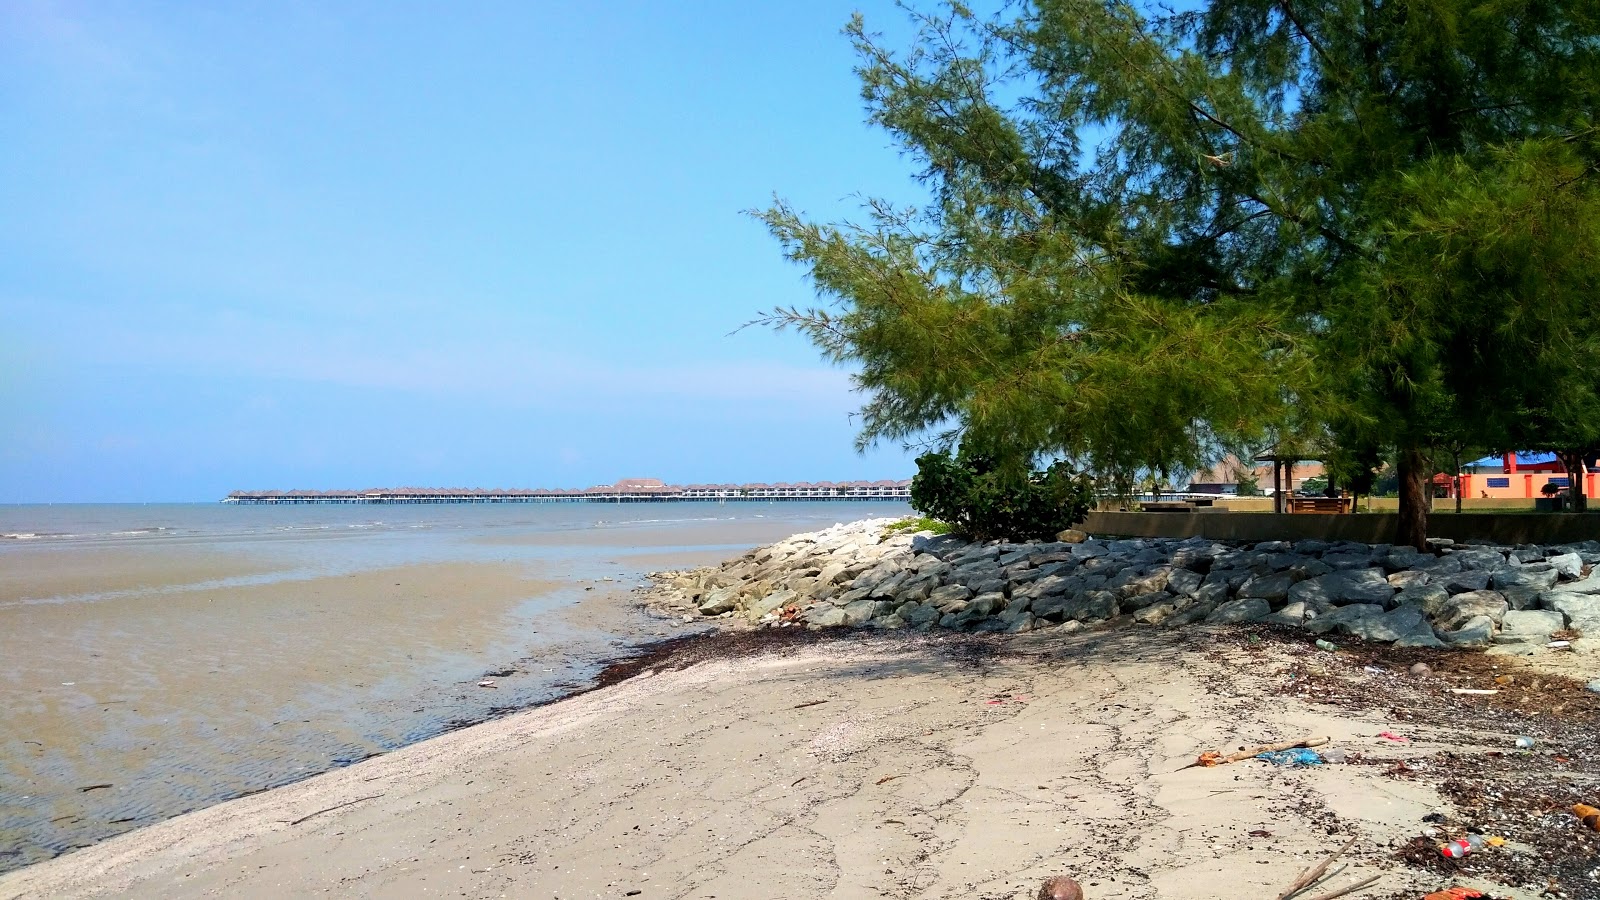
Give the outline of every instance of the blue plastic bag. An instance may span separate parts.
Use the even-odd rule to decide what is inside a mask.
[[[1325,760],[1316,752],[1308,748],[1298,748],[1283,751],[1265,752],[1258,754],[1255,758],[1265,760],[1279,766],[1308,766],[1324,764]]]

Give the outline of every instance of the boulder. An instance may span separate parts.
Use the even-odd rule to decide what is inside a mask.
[[[1418,606],[1431,618],[1437,616],[1451,596],[1443,586],[1436,584],[1410,588],[1395,595],[1392,602],[1397,606]]]
[[[1510,608],[1502,594],[1494,591],[1475,591],[1456,595],[1450,598],[1435,617],[1436,624],[1441,630],[1454,631],[1463,628],[1467,622],[1480,616],[1487,618],[1492,622],[1499,623]]]
[[[1205,621],[1215,610],[1217,605],[1216,601],[1197,601],[1191,606],[1176,613],[1168,619],[1166,624],[1170,626],[1185,626]]]
[[[835,584],[843,580],[848,566],[841,562],[835,562],[824,566],[818,574],[817,579],[820,583],[830,585]]]
[[[1351,633],[1368,640],[1393,643],[1405,639],[1409,641],[1408,646],[1431,646],[1439,643],[1424,611],[1418,606],[1402,606],[1381,615],[1363,617],[1351,626]]]
[[[758,619],[770,612],[774,611],[798,599],[799,595],[794,590],[781,590],[767,595],[750,603],[747,615],[753,620]]]
[[[1439,631],[1437,635],[1446,645],[1457,646],[1486,646],[1492,642],[1494,635],[1494,622],[1489,616],[1477,616],[1465,621],[1459,629],[1448,631]]]
[[[1505,554],[1497,550],[1473,548],[1456,550],[1451,556],[1460,561],[1462,570],[1482,570],[1491,571],[1507,566],[1507,558]]]
[[[1289,601],[1319,602],[1341,605],[1352,603],[1373,604],[1389,604],[1394,596],[1395,588],[1389,584],[1383,570],[1376,568],[1337,571],[1296,585],[1288,596]]]
[[[1542,603],[1546,609],[1553,610],[1565,616],[1569,627],[1578,631],[1586,638],[1600,638],[1600,596],[1572,594],[1553,592],[1543,596]]]
[[[837,608],[845,615],[843,624],[848,625],[860,624],[871,619],[877,605],[875,601],[868,599],[860,599],[842,607]]]
[[[1066,618],[1086,622],[1098,621],[1115,617],[1120,612],[1115,594],[1107,591],[1086,591],[1083,595],[1072,601],[1063,611]]]
[[[1340,607],[1306,622],[1304,626],[1307,631],[1317,634],[1334,633],[1343,633],[1352,634],[1363,620],[1383,616],[1384,610],[1380,604],[1351,604]]]
[[[1590,576],[1580,581],[1559,585],[1556,590],[1563,593],[1584,594],[1600,594],[1600,565],[1596,565]]]
[[[1375,563],[1373,556],[1370,552],[1359,551],[1353,552],[1346,551],[1324,554],[1321,561],[1335,571],[1344,570],[1357,570],[1371,568]]]
[[[1454,554],[1430,559],[1423,557],[1420,562],[1414,564],[1412,568],[1430,573],[1435,579],[1462,571],[1461,560]]]
[[[1199,589],[1203,580],[1200,574],[1188,569],[1177,568],[1171,570],[1165,585],[1166,590],[1173,595],[1192,597]]]
[[[1052,594],[1033,599],[1029,607],[1036,618],[1047,618],[1057,622],[1065,618],[1067,611],[1081,596],[1077,593],[1071,594]]]
[[[1216,604],[1227,600],[1230,593],[1226,581],[1218,583],[1203,583],[1196,593],[1195,597],[1196,603],[1207,603]]]
[[[1241,586],[1238,595],[1240,599],[1249,600],[1253,599],[1265,601],[1269,603],[1286,600],[1290,590],[1297,582],[1296,574],[1289,572],[1283,572],[1252,579]],[[1216,613],[1221,613],[1223,608],[1219,608]]]
[[[1429,573],[1419,570],[1402,570],[1389,575],[1386,580],[1392,587],[1402,591],[1415,587],[1425,586],[1432,580]]]
[[[698,611],[704,615],[716,615],[736,609],[739,592],[737,587],[723,587],[710,592],[698,606]]]
[[[1505,614],[1501,624],[1501,631],[1494,637],[1495,643],[1542,643],[1548,641],[1552,632],[1562,630],[1566,625],[1566,618],[1561,612],[1553,610],[1512,610]]]
[[[1134,622],[1151,625],[1158,624],[1168,618],[1176,612],[1176,605],[1169,600],[1152,604],[1141,609],[1133,615]]]
[[[963,584],[947,584],[934,589],[928,597],[928,603],[941,607],[952,602],[963,601],[973,596],[973,592]]]
[[[1271,606],[1267,599],[1259,597],[1245,597],[1219,604],[1206,619],[1207,624],[1237,624],[1256,621],[1270,614]]]
[[[1056,535],[1056,540],[1063,543],[1072,544],[1081,544],[1089,539],[1089,535],[1082,531],[1074,529],[1067,529],[1060,532]]]
[[[1466,570],[1450,575],[1443,580],[1442,584],[1449,593],[1454,594],[1485,590],[1489,586],[1491,574],[1488,570]]]
[[[896,615],[913,627],[930,626],[940,618],[941,613],[936,607],[925,604],[908,604],[897,610]]]
[[[1532,570],[1527,567],[1513,569],[1509,568],[1499,569],[1492,574],[1491,583],[1495,590],[1502,591],[1508,588],[1523,587],[1535,588],[1536,592],[1548,590],[1555,586],[1559,577],[1555,569],[1541,570]]]
[[[813,608],[805,613],[802,618],[810,625],[821,627],[838,627],[847,624],[847,614],[842,608],[826,605]]]
[[[1050,575],[1012,590],[1013,596],[1023,596],[1035,598],[1074,592],[1082,590],[1084,586],[1082,578],[1077,576],[1057,575]]]
[[[1561,579],[1571,581],[1581,577],[1584,563],[1579,553],[1572,552],[1550,557],[1548,561]]]
[[[1319,613],[1303,601],[1291,601],[1281,609],[1261,619],[1262,623],[1278,624],[1296,627],[1300,627],[1310,618],[1315,618]]]

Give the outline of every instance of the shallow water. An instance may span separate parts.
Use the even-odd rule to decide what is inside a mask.
[[[508,710],[551,699],[582,685],[628,646],[676,631],[633,610],[622,592],[642,582],[642,569],[720,558],[786,535],[863,517],[906,515],[904,505],[854,503],[625,505],[303,506],[0,506],[0,533],[35,537],[0,539],[0,872],[204,805],[307,777]]]

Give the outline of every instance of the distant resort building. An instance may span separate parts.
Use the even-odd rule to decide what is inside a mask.
[[[1238,496],[1240,482],[1253,480],[1257,490],[1264,495],[1273,494],[1273,464],[1257,462],[1247,465],[1230,453],[1215,465],[1192,475],[1187,493]],[[1302,489],[1308,480],[1325,477],[1327,471],[1321,461],[1305,460],[1294,463],[1288,484],[1281,485],[1285,493],[1293,493]]]
[[[455,503],[601,502],[732,501],[907,501],[910,497],[910,480],[827,482],[669,485],[655,478],[624,478],[612,484],[581,489],[425,488],[408,487],[347,490],[233,491],[222,500],[227,503],[254,504],[349,503],[402,504]]]
[[[1521,453],[1511,452],[1499,457],[1489,456],[1466,464],[1459,475],[1460,493],[1463,498],[1535,499],[1545,496],[1546,484],[1563,490],[1572,486],[1564,466],[1553,453]],[[1584,470],[1580,475],[1585,496],[1593,497],[1600,486],[1600,459],[1591,458],[1584,461]],[[1454,496],[1455,485],[1448,474],[1440,474],[1434,478],[1435,487],[1444,491],[1443,496]]]

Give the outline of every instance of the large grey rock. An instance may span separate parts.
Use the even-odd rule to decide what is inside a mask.
[[[1071,594],[1052,594],[1037,598],[1032,600],[1029,607],[1036,618],[1047,618],[1057,622],[1066,618],[1066,610],[1081,598],[1079,593]]]
[[[1418,606],[1430,617],[1437,616],[1451,596],[1444,587],[1437,584],[1430,584],[1405,590],[1393,597],[1394,604],[1398,606]]]
[[[979,595],[973,598],[961,609],[953,614],[953,622],[948,623],[954,627],[966,627],[995,615],[1005,608],[1006,602],[1004,595],[996,592]],[[951,616],[946,616],[940,623],[944,625]]]
[[[902,584],[895,594],[895,598],[902,602],[922,601],[928,598],[934,588],[938,586],[938,577],[919,576]]]
[[[1580,555],[1574,552],[1550,557],[1548,561],[1561,579],[1570,581],[1580,578],[1582,573],[1583,561]]]
[[[1500,591],[1515,587],[1530,587],[1542,592],[1555,586],[1559,576],[1553,568],[1541,571],[1523,567],[1516,569],[1501,569],[1494,572],[1491,581],[1495,590]]]
[[[750,603],[748,614],[752,620],[760,619],[764,615],[798,599],[799,595],[794,590],[781,590],[769,594]]]
[[[1507,558],[1505,554],[1496,550],[1484,549],[1461,549],[1451,554],[1454,558],[1458,559],[1463,570],[1485,570],[1492,571],[1507,565]]]
[[[1461,560],[1453,554],[1430,559],[1425,557],[1411,567],[1428,572],[1436,579],[1462,570]]]
[[[1082,595],[1074,599],[1064,610],[1065,617],[1087,623],[1115,617],[1119,612],[1118,602],[1115,594],[1107,591],[1087,591]]]
[[[1477,591],[1455,595],[1446,602],[1435,618],[1436,625],[1441,629],[1447,631],[1459,630],[1470,620],[1482,616],[1495,623],[1499,623],[1510,608],[1502,594],[1494,591]]]
[[[1365,619],[1383,616],[1384,610],[1380,604],[1349,604],[1335,609],[1314,619],[1308,620],[1304,626],[1306,630],[1316,634],[1335,633],[1351,633]]]
[[[913,627],[930,625],[938,621],[941,615],[940,611],[936,607],[925,604],[908,604],[898,609],[896,614]]]
[[[1241,586],[1238,597],[1245,600],[1256,599],[1270,602],[1278,602],[1287,599],[1291,588],[1297,583],[1296,575],[1290,571],[1255,578]],[[1218,614],[1223,611],[1219,607]]]
[[[1565,628],[1566,618],[1561,612],[1552,610],[1513,610],[1506,613],[1501,624],[1501,631],[1493,639],[1498,643],[1528,643],[1549,641],[1551,633]]]
[[[1168,592],[1175,595],[1192,597],[1199,589],[1203,579],[1200,574],[1192,570],[1179,568],[1171,570],[1165,586]]]
[[[957,568],[949,575],[949,581],[966,585],[970,587],[978,583],[1003,578],[1000,567],[988,561],[981,561]]]
[[[979,595],[987,593],[1000,592],[1004,593],[1007,589],[1008,583],[1005,579],[999,578],[974,582],[968,585],[973,591],[975,595]]]
[[[927,600],[928,603],[942,610],[951,604],[964,601],[973,596],[972,591],[964,585],[956,584],[948,584],[940,587],[931,592]]]
[[[1514,559],[1521,563],[1529,563],[1544,560],[1547,555],[1544,549],[1535,545],[1524,545],[1516,548],[1508,553],[1508,559]]]
[[[1389,584],[1382,569],[1363,569],[1338,571],[1298,584],[1288,595],[1289,601],[1318,602],[1340,605],[1351,603],[1378,604],[1388,604],[1395,595],[1395,588]]]
[[[1438,643],[1424,610],[1416,606],[1402,606],[1382,615],[1363,617],[1351,626],[1352,633],[1368,640],[1386,642],[1408,641],[1408,646],[1430,646]]]
[[[1406,547],[1393,549],[1384,557],[1383,565],[1388,571],[1395,572],[1410,569],[1420,563],[1425,559],[1431,559],[1413,548]]]
[[[716,589],[708,594],[698,606],[698,611],[704,615],[718,615],[725,612],[730,612],[736,608],[739,593],[737,587],[731,586]]]
[[[1325,554],[1322,558],[1322,562],[1334,570],[1355,570],[1371,568],[1374,564],[1374,558],[1370,552],[1360,551],[1345,551]]]
[[[1219,583],[1204,583],[1195,594],[1196,603],[1208,603],[1215,604],[1227,601],[1229,594],[1228,584],[1224,581]]]
[[[1013,588],[1013,596],[1025,596],[1035,598],[1073,592],[1082,590],[1084,586],[1082,578],[1077,576],[1057,575],[1051,575],[1019,588]]]
[[[1438,637],[1447,644],[1453,646],[1486,646],[1492,642],[1494,635],[1494,622],[1489,616],[1476,616],[1464,622],[1458,630],[1438,631]]]
[[[1309,619],[1317,616],[1320,612],[1310,607],[1305,601],[1291,601],[1281,609],[1272,613],[1259,621],[1264,623],[1285,625],[1295,627],[1300,627]]]
[[[1580,581],[1559,585],[1555,590],[1562,593],[1583,594],[1600,594],[1600,565],[1597,565],[1588,577]]]
[[[1145,607],[1134,614],[1133,618],[1136,623],[1154,625],[1164,621],[1176,612],[1176,605],[1171,601],[1163,601]]]
[[[828,606],[820,606],[806,612],[802,617],[808,624],[823,627],[839,627],[847,624],[847,614],[843,608]]]
[[[1583,595],[1554,592],[1543,595],[1542,602],[1544,606],[1565,616],[1569,627],[1578,631],[1586,638],[1600,638],[1600,595]]]
[[[1387,581],[1391,586],[1401,591],[1416,587],[1426,586],[1432,580],[1429,573],[1419,570],[1401,570],[1387,576]]]
[[[843,624],[848,625],[860,624],[870,619],[877,607],[877,603],[869,599],[862,599],[838,608],[844,615]]]
[[[1256,621],[1270,614],[1271,606],[1267,599],[1258,597],[1247,597],[1219,604],[1206,620],[1207,624],[1237,624]]]
[[[1444,579],[1442,584],[1449,593],[1454,594],[1485,590],[1489,586],[1491,574],[1488,570],[1465,570],[1451,575]]]
[[[835,584],[843,580],[848,567],[844,562],[834,562],[822,567],[817,578],[819,582],[829,585]]]

